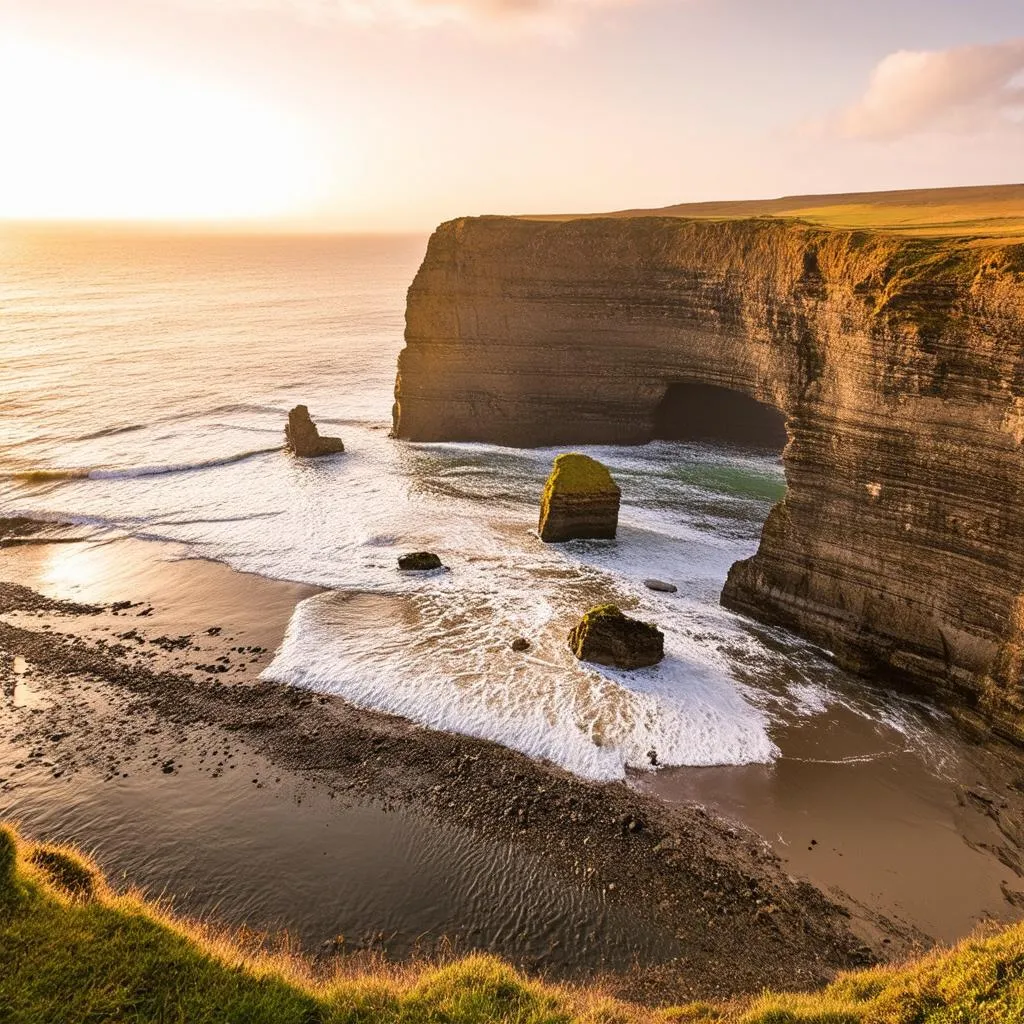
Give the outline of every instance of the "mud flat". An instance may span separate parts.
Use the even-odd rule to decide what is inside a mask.
[[[988,922],[1011,923],[1024,915],[1024,774],[1018,749],[989,739],[974,743],[938,711],[923,704],[908,709],[901,726],[916,719],[922,730],[913,736],[838,704],[830,707],[814,720],[778,726],[773,735],[783,754],[770,765],[674,769],[635,775],[636,786],[671,803],[698,803],[763,835],[791,874],[808,880],[851,908],[855,915],[881,915],[917,934],[920,943],[952,943]]]

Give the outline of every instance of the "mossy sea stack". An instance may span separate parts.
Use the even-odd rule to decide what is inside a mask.
[[[627,617],[615,605],[600,605],[589,610],[569,634],[569,645],[577,659],[615,668],[632,669],[653,666],[664,658],[664,635],[656,626]]]
[[[332,437],[321,437],[315,424],[311,419],[307,405],[298,405],[289,412],[287,424],[285,428],[286,447],[300,457],[318,457],[343,452],[344,444],[340,438]]]
[[[539,537],[546,542],[559,542],[574,539],[615,539],[621,492],[607,468],[598,461],[580,453],[569,453],[557,456],[542,495],[539,525]]]

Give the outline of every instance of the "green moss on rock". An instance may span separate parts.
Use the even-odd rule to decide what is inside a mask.
[[[569,634],[569,645],[577,659],[614,668],[631,669],[653,666],[664,658],[664,635],[656,626],[628,617],[616,605],[606,604],[591,608]]]
[[[608,469],[600,462],[580,453],[565,453],[556,458],[541,497],[539,532],[541,539],[547,542],[558,542],[573,539],[613,539],[616,535],[620,492]]]
[[[544,497],[549,499],[555,493],[570,494],[591,493],[604,491],[619,492],[609,470],[601,462],[581,453],[565,453],[556,457],[552,471],[545,486]]]

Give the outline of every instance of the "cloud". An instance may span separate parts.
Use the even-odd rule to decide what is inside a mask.
[[[644,0],[191,0],[192,5],[210,9],[285,12],[315,22],[343,20],[367,24],[408,24],[424,27],[448,23],[507,24],[522,28],[559,31],[570,29],[603,10],[632,6]]]
[[[1024,130],[1024,38],[997,44],[969,46],[937,51],[898,51],[884,58],[873,70],[865,95],[833,119],[831,128],[846,137],[889,140],[928,131],[973,132],[1014,125]]]

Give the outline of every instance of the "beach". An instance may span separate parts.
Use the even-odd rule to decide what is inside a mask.
[[[116,876],[135,858],[149,865],[149,884],[175,897],[175,907],[258,928],[300,922],[296,932],[310,953],[337,937],[316,910],[328,897],[335,866],[279,866],[272,879],[232,867],[234,898],[217,885],[217,848],[238,828],[259,846],[254,820],[239,806],[275,802],[281,831],[341,828],[372,806],[389,818],[424,819],[457,846],[467,832],[487,864],[509,874],[505,896],[532,908],[544,890],[575,892],[578,936],[563,901],[551,929],[532,927],[526,951],[509,935],[494,935],[489,947],[556,976],[617,975],[623,993],[654,999],[669,991],[698,995],[812,983],[871,954],[846,929],[846,917],[809,887],[789,881],[758,837],[694,808],[669,809],[623,784],[591,784],[492,744],[418,728],[397,718],[354,710],[341,701],[261,681],[251,673],[179,673],[158,663],[143,665],[110,642],[98,646],[95,630],[195,637],[187,655],[204,664],[217,650],[207,631],[220,628],[221,649],[268,646],[287,623],[273,614],[296,599],[296,590],[190,560],[130,572],[138,605],[113,614],[110,600],[98,614],[5,586],[3,627],[5,714],[16,722],[3,753],[3,801],[29,832],[85,842]],[[411,936],[407,927],[382,948],[393,955],[480,945],[466,934]],[[212,801],[219,808],[209,854],[196,848],[199,836],[183,822]],[[759,952],[742,972],[723,968],[754,935]],[[275,920],[266,891],[271,886],[289,891],[288,916]],[[168,851],[151,822],[181,815]],[[124,590],[123,576],[107,591],[98,579],[86,591],[94,602]],[[127,843],[106,820],[130,813],[139,817],[119,827],[135,836]],[[147,553],[109,545],[120,566]],[[9,669],[16,650],[32,667],[20,678]],[[217,600],[194,599],[207,591],[224,599],[234,591],[234,616]],[[60,794],[69,791],[88,793],[74,814]],[[15,551],[27,564],[39,560],[40,544]],[[372,935],[351,935],[355,948],[373,946]],[[454,891],[466,880],[441,873]],[[290,843],[277,835],[278,856],[285,856]],[[514,886],[524,881],[534,890],[527,895]]]

